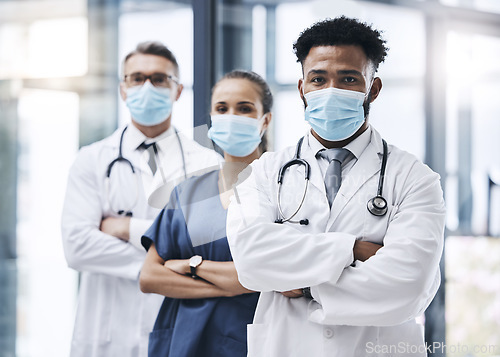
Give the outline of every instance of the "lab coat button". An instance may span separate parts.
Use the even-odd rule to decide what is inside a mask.
[[[332,338],[334,334],[332,330],[328,328],[325,328],[324,331],[324,337],[328,339]]]

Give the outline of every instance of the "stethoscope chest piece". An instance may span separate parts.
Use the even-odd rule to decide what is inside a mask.
[[[382,196],[378,195],[370,199],[367,203],[367,208],[370,213],[376,216],[382,216],[386,214],[388,208],[387,203],[387,202]]]

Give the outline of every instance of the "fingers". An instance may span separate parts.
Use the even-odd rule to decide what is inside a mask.
[[[295,298],[302,297],[303,295],[303,293],[301,289],[296,289],[292,290],[283,292],[280,293],[286,297],[291,298]]]

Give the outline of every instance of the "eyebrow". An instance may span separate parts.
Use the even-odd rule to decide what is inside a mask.
[[[238,105],[243,104],[249,104],[253,106],[254,106],[256,105],[252,102],[248,101],[241,101],[237,103]],[[215,103],[216,105],[218,104],[222,104],[226,105],[228,104],[224,101],[220,101]]]
[[[327,74],[327,71],[325,70],[311,69],[307,74],[307,76],[309,76],[313,74]]]
[[[362,76],[362,74],[360,71],[354,70],[339,70],[335,73],[342,75],[357,75]],[[328,71],[325,70],[313,69],[309,71],[307,75],[309,76],[315,74],[328,74]]]
[[[361,72],[356,70],[341,70],[337,71],[337,73],[343,75],[349,75],[347,74],[363,76]]]

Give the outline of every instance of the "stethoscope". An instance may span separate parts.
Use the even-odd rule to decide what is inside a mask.
[[[111,210],[118,213],[118,215],[123,215],[129,217],[133,216],[132,210],[136,205],[138,201],[139,196],[140,184],[139,178],[131,161],[122,156],[122,150],[123,138],[128,126],[126,126],[123,130],[120,137],[119,148],[118,156],[113,160],[110,163],[107,168],[105,182],[106,196],[109,206]],[[128,209],[124,209],[118,210],[113,208],[109,195],[110,176],[113,166],[118,162],[123,162],[127,164],[130,168],[132,173],[135,177],[137,186],[135,198],[133,202]],[[185,179],[187,179],[187,173],[184,153],[182,144],[180,139],[179,134],[176,128],[174,128],[175,135],[176,135],[179,146],[181,152],[184,174]],[[156,146],[157,145],[153,145],[154,155],[155,153],[155,159],[158,164],[158,168],[162,176],[163,181],[165,184],[166,179],[161,162],[158,158],[158,152]]]
[[[309,225],[309,219],[296,220],[292,220],[302,207],[306,196],[310,177],[311,168],[309,163],[305,160],[300,158],[301,147],[304,139],[304,137],[299,139],[297,144],[294,157],[280,168],[278,175],[277,205],[279,213],[279,218],[274,222],[281,224],[285,222],[296,223],[303,225]],[[296,210],[287,218],[285,218],[281,205],[280,196],[281,198],[281,189],[284,176],[287,169],[294,165],[304,166],[305,186],[302,198]],[[379,179],[377,192],[376,196],[370,199],[367,203],[367,208],[370,213],[376,216],[384,216],[387,212],[388,207],[387,202],[382,195],[383,186],[388,154],[387,142],[382,138],[383,148],[383,153]]]

